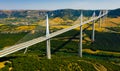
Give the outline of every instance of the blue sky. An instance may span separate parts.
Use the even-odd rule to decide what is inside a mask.
[[[35,10],[33,9],[37,10],[44,9],[44,10],[48,9],[48,10],[63,9],[67,8],[74,9],[111,9],[120,8],[120,0],[0,0],[0,9],[10,10],[10,9],[14,10],[25,9],[23,10],[28,9]]]

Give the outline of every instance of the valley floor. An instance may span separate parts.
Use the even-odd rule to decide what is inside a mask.
[[[79,45],[78,47],[79,41],[79,28],[77,28],[68,32],[55,37],[51,39],[51,47],[52,59],[50,59],[50,60],[46,58],[46,42],[39,43],[28,48],[28,50],[26,54],[22,53],[25,51],[23,50],[7,56],[2,58],[0,58],[0,71],[119,71],[120,69],[120,43],[119,45],[120,37],[120,29],[119,24],[120,26],[119,18],[113,19],[115,18],[108,18],[106,22],[108,24],[103,23],[101,27],[102,28],[98,28],[99,25],[96,23],[95,39],[95,43],[91,42],[91,36],[92,32],[91,28],[87,28],[87,29],[82,32],[84,32],[83,36],[83,56],[82,58],[78,57],[78,51]],[[22,38],[24,38],[32,35],[27,33],[5,34],[1,33],[0,35],[0,39],[2,39],[4,40],[0,40],[0,48],[3,49],[12,45],[16,44],[16,41],[18,41]],[[67,26],[61,26],[61,28],[65,28],[69,26]],[[84,28],[85,28],[90,25],[85,25]],[[53,26],[52,28],[58,28],[54,26]],[[5,44],[2,43],[7,43]],[[39,34],[38,32],[37,34]],[[29,36],[26,36],[27,35]]]

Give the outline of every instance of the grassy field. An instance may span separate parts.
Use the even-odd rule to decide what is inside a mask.
[[[50,60],[49,61],[46,57],[46,42],[39,43],[28,48],[28,50],[26,54],[22,53],[25,51],[23,50],[7,56],[0,59],[0,63],[1,63],[6,66],[1,67],[1,71],[119,71],[120,69],[120,46],[119,42],[120,38],[120,30],[118,26],[108,27],[107,26],[107,25],[102,24],[105,26],[101,28],[96,27],[97,30],[95,32],[95,42],[93,43],[91,42],[91,38],[92,32],[91,28],[84,30],[83,45],[83,56],[82,58],[78,57],[79,39],[79,32],[78,28],[65,33],[55,37],[51,39],[51,45],[52,59]],[[4,39],[5,40],[0,40],[1,49],[6,46],[9,46],[15,44],[15,41],[17,41],[24,37],[27,34],[25,33],[20,33],[18,34],[0,34],[0,39]],[[114,30],[116,32],[113,32],[113,28]],[[63,27],[61,28],[65,28],[67,27]],[[7,43],[8,41],[9,39],[9,43]],[[110,23],[113,24],[114,26],[114,23]],[[111,21],[114,22],[114,20]],[[119,24],[118,21],[117,23]],[[57,27],[52,27],[55,28]],[[111,20],[110,18],[109,20]],[[87,25],[86,26],[87,28]],[[7,44],[4,44],[5,43]]]

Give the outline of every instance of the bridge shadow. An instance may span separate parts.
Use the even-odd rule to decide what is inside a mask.
[[[19,57],[17,56],[8,56],[0,58],[0,62],[7,61],[11,59],[14,59]]]
[[[120,24],[116,23],[112,21],[109,21],[112,23],[116,25],[120,25]]]
[[[0,58],[0,62],[7,61],[8,61],[12,59],[21,58],[21,57],[25,57],[27,56],[17,55],[11,55],[7,56]]]
[[[120,27],[104,27],[107,29],[112,32],[112,31],[118,33],[116,32],[120,32]]]
[[[67,39],[69,40],[65,41],[65,42],[56,48],[51,53],[54,54],[64,47],[64,46],[66,46],[68,43],[70,43],[73,39],[76,39],[79,40],[79,37],[76,36],[79,36],[80,32],[79,30],[73,30],[73,32],[70,31],[69,32],[73,33],[75,35],[69,36]],[[85,32],[84,31],[87,30],[90,26],[92,26],[92,24],[89,24],[87,27],[83,29],[83,35]],[[87,42],[89,41],[84,39],[84,37],[83,37],[83,40],[85,40]],[[62,37],[63,39],[65,36]],[[78,42],[78,43],[80,43]],[[60,37],[61,37],[61,36]],[[89,36],[90,37],[90,36]],[[77,42],[76,42],[77,43]],[[78,45],[77,45],[78,46]],[[78,48],[78,47],[77,47]],[[75,52],[76,52],[76,51]]]
[[[74,33],[76,34],[69,38],[68,39],[66,42],[59,46],[51,52],[53,53],[51,54],[55,54],[57,52],[66,45],[74,39],[76,38],[77,40],[76,36],[80,35],[79,34],[79,32],[76,32],[78,33]]]
[[[120,27],[106,27],[106,29],[112,32],[117,32],[115,33],[120,32]]]
[[[109,51],[116,52],[120,52],[120,43],[119,45],[120,38],[120,34],[118,33],[102,32],[95,31],[95,42],[88,45],[86,44],[88,43],[84,43],[83,46],[83,48],[86,48],[94,50],[98,50]],[[92,34],[92,30],[85,30],[85,33],[90,37]]]
[[[120,38],[120,34],[118,33],[103,32],[101,32],[95,31],[95,41],[93,44],[92,42],[85,39],[84,38],[88,37],[89,38],[91,39],[92,34],[92,30],[88,30],[86,29],[88,28],[84,29],[84,33],[88,36],[84,36],[83,39],[83,40],[87,42],[83,42],[83,49],[90,49],[95,51],[98,50],[108,51],[115,52],[120,52],[120,43],[119,45]],[[55,48],[55,49],[52,50],[52,54],[56,53],[57,52],[61,49],[66,49],[67,50],[68,49],[69,50],[69,47],[68,48],[64,48],[65,46],[69,44],[70,45],[72,45],[72,44],[69,43],[74,39],[80,40],[79,39],[78,35],[79,37],[79,31],[77,30],[76,29],[77,33],[76,31],[75,35],[74,32],[70,32],[73,33],[74,35],[71,37],[69,37],[67,41],[63,41],[65,42],[63,43]],[[69,53],[75,52],[76,54],[78,51],[77,50],[79,46],[75,44],[75,47],[73,49],[75,50],[72,50],[73,51]],[[80,43],[78,42],[74,42],[78,44]],[[72,47],[74,47],[72,46],[70,47],[71,50],[71,48]],[[68,53],[70,52],[68,51],[67,51]],[[89,26],[91,26],[90,24]],[[64,52],[63,50],[62,52]]]

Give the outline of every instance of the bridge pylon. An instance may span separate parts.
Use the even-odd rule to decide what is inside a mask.
[[[79,45],[79,57],[82,57],[82,36],[83,38],[82,34],[82,30],[83,32],[82,28],[83,18],[83,12],[81,10],[80,22],[80,37],[79,42],[80,40]]]
[[[50,59],[51,59],[51,53],[50,44],[49,31],[49,23],[48,14],[46,14],[46,36],[48,39],[46,41],[46,53],[47,51],[46,55],[47,53],[47,58]]]
[[[99,20],[99,28],[101,28],[101,17]],[[102,14],[102,11],[100,9],[99,16]]]
[[[95,40],[95,20],[93,20],[92,29],[92,42],[96,41]],[[95,18],[95,10],[92,17],[93,18]]]
[[[105,18],[105,24],[107,24],[107,22],[108,10],[106,10],[105,13],[106,13]]]

